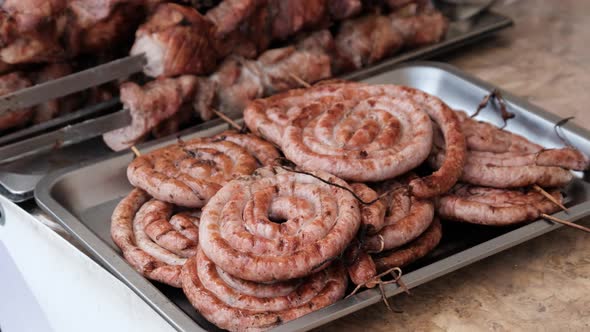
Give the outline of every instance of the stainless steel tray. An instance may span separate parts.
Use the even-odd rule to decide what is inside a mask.
[[[109,232],[111,214],[116,204],[131,188],[126,179],[125,169],[133,157],[131,153],[120,153],[115,156],[81,167],[72,167],[47,176],[37,186],[35,194],[38,205],[54,217],[85,246],[92,255],[109,270],[123,281],[180,331],[191,331],[214,328],[192,309],[180,290],[173,289],[149,281],[136,272],[125,262],[116,246],[112,243]],[[411,288],[552,230],[561,226],[541,220],[521,227],[493,228],[461,224],[445,223],[441,245],[428,257],[404,270],[404,282]],[[366,80],[370,83],[393,83],[413,86],[440,97],[454,108],[473,111],[483,96],[493,89],[491,85],[469,76],[447,65],[423,62],[404,65]],[[508,124],[508,129],[524,135],[549,148],[562,145],[553,132],[553,125],[560,119],[508,93],[504,93],[508,106],[517,116]],[[378,302],[381,298],[378,290],[366,290],[350,298],[281,326],[276,330],[308,330]],[[566,190],[570,214],[558,213],[558,217],[569,220],[575,220],[590,214],[590,185],[582,178],[582,174],[578,174],[575,180]],[[568,139],[577,147],[590,155],[590,133],[572,125],[565,125],[564,131]],[[228,127],[218,122],[201,126],[193,133],[184,137],[212,135]],[[492,110],[487,109],[482,112],[481,117],[496,123],[501,121]],[[401,291],[396,285],[390,285],[386,287],[387,296],[391,296]],[[142,147],[146,151],[172,142],[172,139]]]
[[[91,140],[87,140],[72,147],[41,152],[31,156],[27,148],[23,150],[22,146],[36,147],[40,144],[36,142],[20,142],[19,149],[7,148],[14,152],[10,157],[11,161],[2,160],[0,164],[0,194],[17,203],[32,198],[34,188],[41,177],[53,171],[91,159],[108,155],[112,152],[105,145],[99,137]],[[410,60],[431,58],[442,53],[455,49],[483,38],[512,25],[512,20],[502,15],[487,11],[466,21],[452,22],[445,39],[439,43],[414,50],[403,52],[367,68],[349,74],[344,78],[353,79],[359,79],[368,75],[373,72],[386,70],[396,64]],[[90,120],[84,130],[87,135],[92,132],[99,134],[104,131],[99,122]],[[6,148],[0,148],[0,155],[6,155]],[[63,137],[62,132],[50,137]]]

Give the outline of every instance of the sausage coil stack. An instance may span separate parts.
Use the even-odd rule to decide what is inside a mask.
[[[137,187],[117,206],[112,219],[112,237],[132,266],[148,278],[182,288],[190,303],[207,319],[219,327],[233,331],[266,330],[332,304],[345,296],[350,279],[357,288],[383,286],[380,277],[423,258],[442,240],[443,229],[440,219],[497,226],[529,222],[559,209],[531,185],[543,186],[558,201],[564,200],[558,188],[571,180],[570,169],[588,169],[588,159],[573,148],[545,149],[519,136],[454,111],[438,98],[408,87],[332,81],[252,101],[245,109],[245,122],[252,133],[224,132],[213,137],[182,141],[137,157],[128,167],[128,180]],[[499,175],[507,172],[522,174],[517,180]],[[423,172],[429,164],[433,173]]]
[[[307,277],[301,279],[270,283],[257,283],[236,278],[220,270],[200,249],[198,254],[190,259],[184,266],[182,272],[182,282],[184,291],[193,306],[206,318],[221,328],[233,331],[255,331],[266,330],[332,304],[344,296],[347,284],[347,276],[341,264],[336,263]]]
[[[191,303],[209,320],[221,327],[231,329],[246,329],[269,328],[281,322],[290,320],[333,303],[343,297],[347,284],[347,277],[341,264],[331,262],[341,254],[357,233],[360,220],[358,204],[350,192],[327,184],[312,176],[288,171],[282,168],[270,166],[258,169],[252,176],[234,180],[222,188],[209,202],[203,210],[199,237],[202,241],[198,255],[186,264],[183,271],[183,288]],[[319,172],[314,175],[346,187],[345,182],[331,175]],[[233,315],[219,314],[230,311]]]

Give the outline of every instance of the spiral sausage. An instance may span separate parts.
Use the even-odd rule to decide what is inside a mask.
[[[252,103],[246,110],[245,119],[250,129],[261,134],[281,146],[287,158],[304,168],[322,170],[349,180],[360,181],[375,181],[393,177],[414,168],[424,160],[429,152],[432,140],[432,129],[428,115],[410,101],[388,96],[382,93],[372,93],[370,86],[350,83],[343,84],[327,84],[303,90],[297,90]],[[255,120],[262,118],[260,122]]]
[[[541,213],[549,214],[557,212],[560,208],[541,194],[535,191],[523,188],[514,190],[489,188],[470,185],[458,184],[452,191],[442,196],[437,203],[437,212],[443,218],[458,221],[486,225],[500,226],[532,221],[538,219]],[[557,189],[549,192],[557,201],[562,201],[562,195]]]
[[[189,259],[182,269],[182,283],[184,292],[193,306],[208,320],[221,328],[231,331],[257,331],[266,330],[287,321],[293,320],[304,315],[327,306],[342,298],[347,286],[347,279],[346,274],[341,264],[335,263],[323,270],[315,273],[305,278],[267,284],[261,284],[239,279],[230,275],[222,270],[206,257],[203,251],[199,250],[196,256]]]
[[[425,232],[416,239],[400,249],[382,253],[374,256],[374,259],[376,266],[378,272],[383,272],[394,267],[403,267],[425,256],[437,246],[442,237],[442,228],[439,220],[436,218]]]
[[[187,258],[196,254],[198,241],[198,231],[199,217],[197,212],[185,212],[173,214],[173,208],[171,204],[152,199],[146,192],[140,189],[135,189],[120,202],[112,215],[111,236],[116,245],[121,249],[126,260],[139,272],[151,279],[177,287],[181,287],[180,278],[180,271]]]
[[[357,202],[350,192],[326,183],[311,175],[303,174],[277,167],[266,167],[257,170],[252,176],[236,179],[227,184],[208,202],[203,211],[199,236],[202,250],[218,266],[229,273],[250,281],[265,282],[303,277],[319,269],[342,253],[350,241],[355,237],[360,225],[360,214]],[[334,176],[321,172],[314,172],[315,176],[347,188],[347,184]]]
[[[519,135],[506,131],[488,123],[475,121],[461,111],[456,112],[461,122],[461,126],[466,138],[468,151],[466,163],[461,177],[461,181],[472,184],[500,188],[514,188],[535,184],[545,187],[562,187],[571,181],[573,176],[568,170],[584,170],[588,169],[590,162],[581,152],[573,148],[551,149],[545,149],[541,146],[531,142]],[[429,160],[432,165],[440,165],[444,160],[444,149],[434,148],[433,154]],[[435,146],[439,146],[437,137],[435,134]]]
[[[431,200],[424,199],[420,199],[411,194],[406,188],[417,177],[412,175],[395,180],[391,180],[377,185],[377,192],[381,194],[392,191],[381,199],[386,207],[386,212],[384,222],[384,226],[377,234],[368,236],[364,239],[364,247],[367,252],[374,253],[389,250],[399,247],[415,239],[427,229],[432,222],[434,215],[434,206]]]
[[[257,161],[257,166],[268,166],[273,164],[281,155],[277,148],[269,142],[251,134],[243,134],[232,131],[225,131],[215,136],[214,139],[222,141],[228,141],[239,145],[247,150]]]
[[[432,128],[428,115],[442,128],[447,147],[447,155],[439,170],[428,177],[415,179],[411,185],[414,193],[419,197],[432,197],[449,189],[456,181],[460,175],[465,160],[465,144],[456,114],[437,98],[415,89],[391,85],[370,85],[350,83],[321,84],[308,89],[294,90],[265,99],[256,100],[247,107],[244,114],[246,123],[250,129],[282,147],[286,157],[302,167],[326,171],[348,180],[359,181],[380,181],[400,175],[414,168],[424,161],[432,146]]]
[[[256,160],[245,149],[234,143],[204,138],[197,138],[192,140],[171,145],[151,152],[138,157],[128,166],[127,175],[130,182],[135,186],[145,190],[153,197],[163,201],[186,207],[202,207],[225,183],[234,178],[252,173],[256,168]]]

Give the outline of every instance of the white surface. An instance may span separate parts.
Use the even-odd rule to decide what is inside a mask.
[[[0,325],[2,332],[47,331],[98,331],[102,332],[119,331],[174,331],[168,323],[125,285],[61,237],[29,215],[19,207],[0,196],[0,203],[3,207],[6,219],[5,225],[0,227],[0,277],[0,304]]]

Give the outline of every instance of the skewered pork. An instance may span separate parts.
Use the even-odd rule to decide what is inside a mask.
[[[329,57],[325,55],[296,50],[292,47],[266,51],[258,60],[249,60],[237,57],[231,57],[225,60],[216,73],[207,79],[187,75],[180,78],[172,78],[153,81],[141,87],[134,83],[127,83],[121,86],[121,99],[126,108],[130,110],[133,118],[130,126],[106,133],[103,137],[108,146],[117,151],[130,147],[142,139],[158,124],[179,111],[182,105],[191,104],[203,120],[209,120],[213,115],[211,109],[215,108],[227,114],[234,114],[242,111],[249,101],[299,85],[289,74],[295,74],[309,82],[314,82],[331,76]],[[179,90],[178,86],[185,87]],[[176,82],[181,80],[185,83]]]
[[[395,12],[389,15],[374,14],[361,17],[343,22],[335,38],[337,53],[334,57],[333,72],[340,73],[360,68],[374,63],[393,54],[403,47],[412,48],[434,43],[440,41],[446,33],[448,26],[448,22],[442,14],[436,11],[429,10],[416,12],[411,15],[402,15]]]
[[[131,54],[145,54],[147,61],[144,71],[147,75],[154,77],[162,76],[167,77],[188,74],[199,75],[209,73],[215,69],[218,56],[214,39],[213,40],[214,25],[194,9],[168,3],[160,5],[146,23],[141,26],[136,33],[136,40],[131,50]]]
[[[126,0],[110,0],[106,1],[84,0],[67,1],[61,0],[42,1],[38,0],[26,0],[22,1],[8,0],[3,3],[0,9],[0,61],[12,64],[23,63],[54,62],[66,60],[79,54],[98,53],[116,49],[122,41],[127,41],[140,22],[145,17],[146,7],[150,1]]]
[[[161,122],[175,114],[194,94],[199,85],[198,77],[187,75],[174,79],[165,79],[153,81],[148,83],[142,87],[132,82],[128,82],[121,85],[120,94],[121,101],[125,108],[129,110],[132,118],[131,125],[105,133],[103,136],[105,143],[114,150],[118,151],[133,145],[149,134],[151,130]]]
[[[360,12],[362,5],[359,0],[227,0],[207,13],[207,17],[217,25],[216,38],[220,40],[222,45],[221,54],[226,55],[231,53],[240,55],[251,59],[268,48],[271,42],[277,40],[283,40],[297,33],[302,31],[326,27],[334,20],[342,20],[354,16]]]
[[[210,78],[211,82],[215,82],[218,102],[217,108],[227,114],[240,114],[248,103],[252,100],[290,89],[300,85],[291,75],[295,75],[307,82],[314,82],[331,77],[329,56],[302,51],[297,51],[293,46],[266,51],[256,60],[248,60],[241,58],[230,58],[223,63],[219,71]],[[204,120],[209,120],[205,113],[201,113]]]

